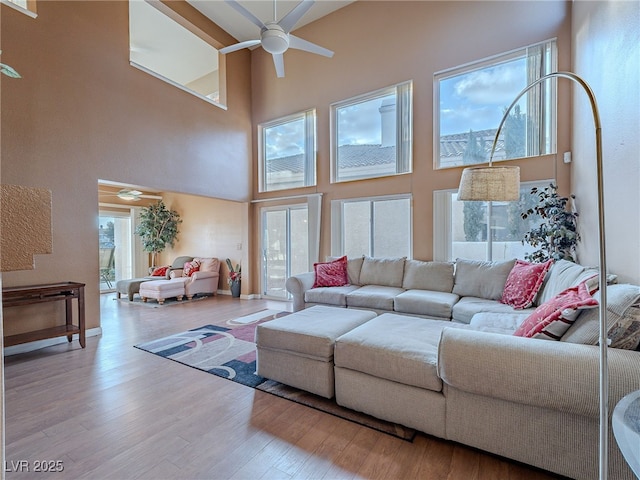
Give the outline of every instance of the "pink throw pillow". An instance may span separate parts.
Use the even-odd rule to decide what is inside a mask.
[[[167,271],[169,268],[169,266],[164,266],[160,267],[157,267],[152,271],[151,276],[160,276],[158,277],[166,276]]]
[[[184,266],[183,275],[184,276],[189,277],[193,275],[196,271],[199,271],[200,264],[196,261],[195,260],[190,262],[185,262]]]
[[[314,263],[315,279],[313,288],[322,287],[344,286],[348,284],[347,267],[347,257],[345,256],[330,262],[318,263]]]
[[[598,303],[591,295],[585,281],[577,286],[567,289],[538,307],[520,326],[512,335],[530,338],[538,338],[559,340],[579,315],[580,310],[597,307]]]
[[[507,278],[501,299],[501,303],[509,305],[516,309],[522,309],[527,308],[533,305],[535,298],[544,280],[546,274],[553,264],[553,260],[549,260],[544,263],[529,263],[518,259]]]

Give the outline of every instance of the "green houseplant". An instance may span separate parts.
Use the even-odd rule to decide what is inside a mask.
[[[140,215],[140,222],[136,228],[135,233],[140,236],[143,244],[144,250],[152,254],[152,266],[155,266],[156,258],[157,254],[163,251],[167,245],[174,246],[177,236],[179,232],[178,227],[182,221],[179,214],[176,211],[168,209],[161,199],[158,202],[147,207],[142,208]]]
[[[531,194],[538,197],[537,204],[521,214],[522,219],[526,219],[532,216],[539,216],[542,220],[539,226],[533,228],[524,235],[523,244],[527,243],[538,249],[530,254],[525,255],[525,259],[532,262],[544,262],[550,259],[557,260],[564,259],[576,262],[576,247],[580,237],[577,231],[577,223],[578,213],[566,209],[570,198],[574,200],[575,196],[565,197],[558,195],[556,185],[552,183],[547,187],[540,189],[534,186],[531,190]]]
[[[231,261],[228,257],[226,263],[229,270],[227,280],[231,290],[233,297],[240,297],[241,273],[241,265],[237,263],[234,269],[233,265]]]

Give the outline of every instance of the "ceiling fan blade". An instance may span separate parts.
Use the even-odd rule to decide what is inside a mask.
[[[289,48],[292,48],[305,51],[316,54],[322,55],[331,58],[334,54],[334,52],[318,45],[295,36],[289,33]]]
[[[228,5],[234,9],[261,29],[265,27],[264,23],[244,7],[235,0],[224,0]]]
[[[255,40],[250,40],[242,42],[229,46],[223,48],[218,51],[223,54],[227,54],[244,48],[248,48],[257,45],[261,43],[260,38]]]
[[[314,4],[315,0],[302,0],[299,4],[290,11],[286,16],[281,19],[278,23],[283,29],[288,34],[291,30],[302,17],[311,7]]]
[[[284,61],[283,54],[272,54],[277,75],[278,79],[284,77]]]

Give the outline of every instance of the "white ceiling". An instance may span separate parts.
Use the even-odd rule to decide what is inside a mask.
[[[188,0],[186,1],[206,16],[240,42],[259,38],[259,31],[258,27],[245,18],[222,0]],[[294,30],[329,14],[353,2],[353,0],[316,0],[314,4],[296,25]],[[239,3],[261,20],[265,22],[274,20],[274,2],[270,0],[240,0]],[[280,20],[300,2],[299,0],[278,0],[275,4],[277,16],[276,20]]]

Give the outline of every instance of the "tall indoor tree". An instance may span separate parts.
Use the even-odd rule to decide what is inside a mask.
[[[178,227],[182,221],[177,211],[168,209],[161,199],[158,202],[147,207],[142,208],[139,223],[134,232],[140,236],[143,244],[144,250],[152,254],[152,266],[155,266],[157,254],[163,251],[167,245],[174,246],[177,236],[179,232]]]

